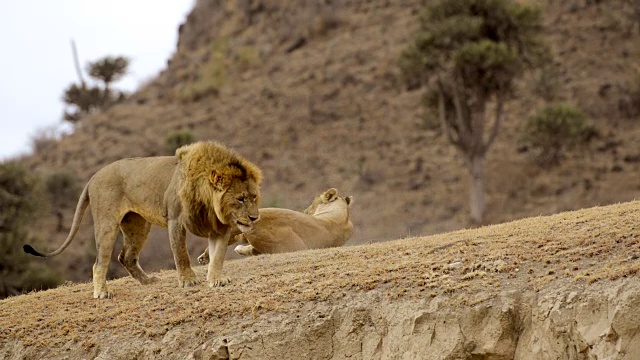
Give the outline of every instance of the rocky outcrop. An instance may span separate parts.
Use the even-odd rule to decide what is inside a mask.
[[[314,310],[305,316],[296,320],[281,318],[279,326],[274,325],[275,318],[234,335],[214,338],[201,345],[191,353],[191,358],[198,359],[417,359],[444,360],[462,359],[477,360],[551,360],[640,359],[640,280],[633,279],[616,282],[615,286],[573,289],[569,286],[542,294],[504,293],[494,299],[472,307],[454,309],[448,308],[446,298],[436,298],[426,301],[391,303],[382,303],[374,296],[357,301],[348,306]]]

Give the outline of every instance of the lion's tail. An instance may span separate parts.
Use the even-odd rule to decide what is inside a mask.
[[[78,201],[72,224],[69,235],[63,244],[59,248],[52,252],[48,253],[41,253],[36,250],[29,244],[25,244],[23,247],[24,252],[35,256],[46,257],[54,256],[59,254],[65,250],[75,237],[78,231],[83,217],[87,207],[89,204],[89,199],[88,188],[91,181],[89,181],[83,190]]]

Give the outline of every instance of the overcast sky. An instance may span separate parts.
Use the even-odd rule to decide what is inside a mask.
[[[75,40],[83,70],[88,61],[93,61],[106,55],[123,55],[131,58],[130,73],[113,86],[131,91],[163,69],[167,60],[175,50],[177,41],[177,28],[185,19],[193,4],[194,0],[16,0],[1,0],[0,6],[0,113],[2,125],[0,129],[0,160],[30,151],[30,140],[34,134],[46,128],[62,126],[63,104],[61,100],[63,89],[71,83],[77,81],[70,44],[71,39]]]

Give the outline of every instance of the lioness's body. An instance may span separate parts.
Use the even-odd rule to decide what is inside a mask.
[[[152,224],[168,228],[171,246],[179,276],[179,286],[191,286],[198,282],[191,267],[186,245],[186,230],[209,239],[209,251],[214,254],[207,277],[210,286],[224,286],[229,280],[222,276],[222,265],[232,227],[238,227],[248,231],[259,216],[258,210],[260,170],[254,165],[230,150],[214,142],[201,142],[177,149],[175,156],[124,159],[105,166],[93,176],[85,187],[79,200],[70,233],[64,244],[54,252],[43,255],[26,244],[25,251],[38,256],[52,256],[61,253],[73,239],[77,232],[86,207],[90,204],[94,222],[97,257],[93,270],[94,298],[107,298],[111,296],[106,287],[106,274],[118,231],[123,231],[124,244],[118,259],[133,277],[143,284],[156,281],[141,269],[138,262],[140,251],[146,240]]]
[[[270,254],[343,246],[353,234],[353,225],[350,219],[349,208],[352,202],[352,196],[344,198],[338,195],[336,189],[329,189],[315,199],[311,206],[303,212],[279,208],[266,208],[260,209],[260,220],[251,231],[236,235],[235,240],[248,243],[248,245],[239,245],[234,249],[238,254],[244,255]],[[208,262],[207,249],[198,259],[202,265]]]
[[[253,247],[255,253],[271,254],[297,251],[309,249],[316,249],[343,246],[353,234],[353,225],[348,219],[348,215],[344,213],[344,219],[337,219],[332,216],[325,218],[313,216],[287,209],[267,208],[260,211],[261,221],[261,226],[258,226],[250,233],[240,235]]]

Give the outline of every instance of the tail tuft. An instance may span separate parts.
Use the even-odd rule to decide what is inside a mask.
[[[24,252],[31,255],[43,257],[45,256],[43,255],[34,249],[31,245],[25,244],[23,247]]]

